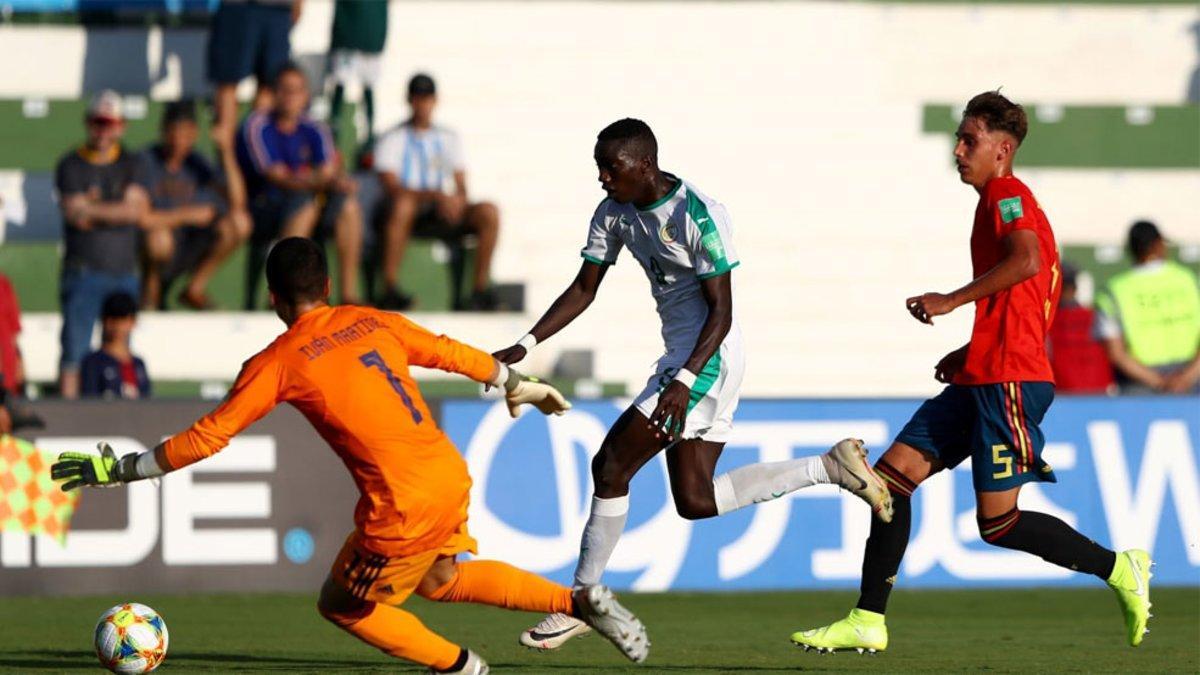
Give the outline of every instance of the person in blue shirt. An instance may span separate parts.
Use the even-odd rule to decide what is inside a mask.
[[[144,362],[130,351],[130,336],[136,323],[137,304],[132,295],[122,292],[110,294],[104,301],[101,312],[102,338],[101,348],[84,358],[81,368],[81,394],[85,397],[136,399],[148,398],[151,394],[151,386]]]
[[[358,270],[362,246],[361,212],[354,196],[357,190],[356,183],[344,174],[328,127],[305,114],[310,100],[309,84],[298,65],[288,63],[277,74],[274,87],[274,104],[270,110],[252,112],[246,119],[237,140],[237,155],[244,174],[253,224],[252,241],[260,244],[292,236],[309,238],[332,234],[335,240],[339,266],[340,296],[343,304],[359,304]]]

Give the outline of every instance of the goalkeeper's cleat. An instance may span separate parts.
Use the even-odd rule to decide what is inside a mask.
[[[487,675],[490,671],[488,664],[477,654],[472,651],[466,650],[467,657],[464,665],[460,668],[445,671],[437,670],[431,668],[427,671],[431,675]]]
[[[588,633],[592,630],[584,621],[562,613],[548,614],[540,623],[520,634],[519,643],[530,648],[545,651],[553,650],[560,647],[573,637],[581,636]]]
[[[1116,554],[1116,562],[1107,582],[1116,594],[1125,620],[1128,640],[1131,646],[1138,647],[1149,630],[1147,624],[1151,617],[1150,580],[1153,575],[1151,569],[1154,564],[1145,550],[1130,549]]]
[[[888,643],[888,638],[884,615],[856,608],[850,612],[848,617],[827,626],[793,633],[791,637],[792,642],[806,651],[814,649],[821,653],[831,653],[841,650],[854,650],[860,653],[874,653],[886,650]]]
[[[610,589],[602,585],[593,585],[576,589],[572,594],[580,618],[602,635],[608,639],[629,659],[638,663],[645,661],[649,653],[650,643],[646,629],[640,620],[620,604]]]
[[[823,456],[830,461],[824,463],[833,482],[866,502],[880,521],[890,523],[893,516],[892,496],[885,483],[867,462],[868,453],[862,440],[846,438],[835,445]],[[828,471],[832,463],[834,470]]]

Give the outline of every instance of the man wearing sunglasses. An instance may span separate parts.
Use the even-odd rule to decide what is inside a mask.
[[[125,292],[136,298],[139,292],[138,269],[138,225],[149,204],[145,167],[135,154],[126,150],[120,142],[125,128],[121,97],[115,92],[107,90],[95,95],[85,113],[86,139],[82,145],[66,153],[56,166],[55,183],[64,225],[64,255],[60,284],[60,305],[63,316],[59,383],[63,398],[77,398],[79,394],[79,363],[89,350],[93,328],[105,298],[112,293]]]

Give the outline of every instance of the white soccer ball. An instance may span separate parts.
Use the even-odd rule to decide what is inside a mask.
[[[126,603],[109,608],[100,618],[95,629],[94,644],[97,655],[102,665],[112,672],[124,675],[133,675],[151,672],[161,664],[165,657],[168,645],[168,629],[162,617],[150,607],[137,603]]]

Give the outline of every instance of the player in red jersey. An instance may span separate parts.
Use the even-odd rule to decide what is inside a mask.
[[[1045,214],[1031,192],[1012,172],[1013,159],[1028,130],[1024,110],[997,92],[985,92],[969,101],[959,125],[954,153],[960,179],[980,193],[970,243],[974,280],[949,294],[931,292],[906,299],[911,316],[925,323],[971,302],[976,306],[971,342],[942,358],[935,367],[935,379],[949,384],[939,395],[924,402],[874,468],[893,492],[894,514],[891,522],[874,521],[866,544],[860,600],[847,618],[825,627],[794,633],[791,640],[804,649],[882,651],[889,642],[883,614],[911,533],[911,495],[922,481],[971,457],[979,531],[989,544],[1035,554],[1054,564],[1100,577],[1115,591],[1124,612],[1129,641],[1135,647],[1141,642],[1149,615],[1150,556],[1144,551],[1113,552],[1094,543],[1054,516],[1018,509],[1020,486],[1031,481],[1056,482],[1051,468],[1040,458],[1045,439],[1039,426],[1054,396],[1054,378],[1044,346],[1061,290],[1061,268],[1053,233]]]

